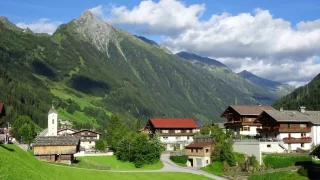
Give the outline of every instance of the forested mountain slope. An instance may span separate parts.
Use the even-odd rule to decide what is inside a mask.
[[[284,84],[279,82],[273,81],[266,79],[260,77],[253,74],[252,73],[245,70],[239,73],[238,74],[238,75],[246,79],[267,89],[274,94],[280,97],[284,96],[290,93],[295,89],[294,87],[287,84]]]
[[[235,73],[222,63],[214,59],[212,59],[194,54],[186,52],[180,52],[176,54],[181,58],[185,59],[202,68],[209,71],[213,76],[219,79],[224,82],[224,83],[234,87],[237,91],[244,92],[251,95],[256,101],[260,103],[269,105],[273,103],[274,101],[280,97],[278,94],[273,93],[273,91],[253,82],[249,81]]]
[[[319,111],[320,109],[320,74],[318,74],[311,82],[305,85],[298,88],[288,95],[282,98],[275,102],[273,106],[278,109],[281,107],[285,109],[295,110],[299,110],[300,105],[301,106],[305,106],[307,110],[315,110]]]
[[[22,114],[31,116],[34,121],[42,127],[46,127],[47,119],[47,112],[53,100],[61,118],[70,119],[76,122],[86,123],[86,127],[93,123],[95,127],[107,126],[108,113],[119,112],[129,123],[134,119],[139,118],[145,121],[151,117],[190,117],[202,121],[216,121],[225,107],[237,100],[239,104],[255,104],[261,95],[246,88],[244,83],[240,88],[237,80],[228,83],[211,72],[182,59],[170,52],[164,47],[151,45],[127,32],[117,29],[103,22],[94,16],[89,11],[85,11],[80,17],[60,26],[52,36],[43,35],[22,30],[16,27],[12,29],[12,23],[0,21],[0,85],[1,89],[0,100],[6,104],[7,119],[12,120],[18,115]]]

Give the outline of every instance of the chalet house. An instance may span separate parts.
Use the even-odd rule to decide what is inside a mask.
[[[285,149],[289,151],[293,150],[297,150],[298,148],[307,150],[311,149],[311,146],[313,142],[312,137],[311,129],[313,125],[312,120],[310,116],[304,113],[304,109],[302,112],[290,110],[283,110],[282,108],[279,110],[266,110],[260,114],[259,119],[263,127],[258,130],[262,137],[267,138],[273,138],[281,140],[282,145]]]
[[[102,134],[101,133],[90,130],[84,129],[71,134],[73,136],[77,136],[81,137],[81,142],[80,146],[86,150],[93,149],[95,148],[96,141],[99,139]]]
[[[33,146],[34,156],[40,160],[41,160],[49,162],[58,162],[71,164],[73,162],[75,153],[79,152],[80,148],[80,137],[74,136],[37,136],[35,139]]]
[[[79,130],[75,130],[70,128],[61,128],[57,130],[57,135],[59,136],[63,136],[70,135],[78,131]]]
[[[260,128],[261,124],[257,119],[258,116],[265,110],[274,110],[274,108],[270,106],[254,105],[231,105],[227,107],[227,109],[222,113],[221,117],[226,118],[227,120],[224,124],[225,128],[227,129],[231,129],[235,131],[235,135],[243,135],[256,136],[258,133],[256,129]]]
[[[211,155],[214,149],[214,147],[213,142],[200,142],[196,143],[193,143],[187,146],[185,146],[186,151],[185,152],[188,157],[187,166],[192,167],[198,167],[196,168],[204,167],[210,164],[211,162]]]
[[[164,145],[167,151],[171,151],[175,149],[181,149],[186,145],[190,144],[193,140],[193,133],[201,131],[199,125],[194,121],[196,120],[185,118],[152,118],[151,120],[150,118],[144,129],[144,132],[148,134],[152,135],[159,131],[160,135],[160,139],[161,141]]]

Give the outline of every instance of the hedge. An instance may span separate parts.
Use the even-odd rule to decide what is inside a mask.
[[[180,156],[170,156],[170,158],[173,162],[177,163],[186,164],[188,159],[188,156],[184,155]]]

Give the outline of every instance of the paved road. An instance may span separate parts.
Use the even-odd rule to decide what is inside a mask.
[[[63,166],[54,164],[50,164],[50,165],[63,167],[68,168],[74,168],[87,170],[96,171],[118,172],[133,172],[131,173],[138,172],[143,172],[147,173],[156,172],[179,172],[190,173],[204,176],[217,180],[228,180],[226,178],[214,175],[198,169],[197,168],[187,167],[182,167],[178,166],[175,164],[169,159],[170,155],[168,154],[163,154],[161,157],[161,161],[162,161],[164,166],[162,169],[156,170],[106,170],[90,169],[73,167],[67,166]]]

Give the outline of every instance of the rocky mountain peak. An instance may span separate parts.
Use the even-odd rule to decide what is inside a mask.
[[[7,24],[5,23],[10,23],[10,22],[7,17],[3,16],[0,16],[0,22],[4,23]]]

